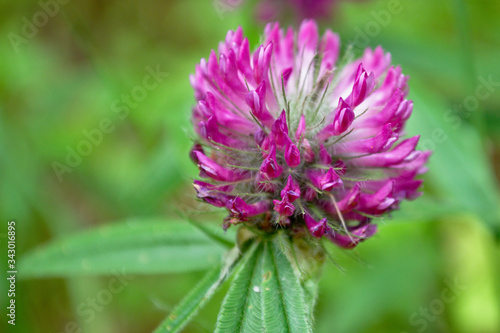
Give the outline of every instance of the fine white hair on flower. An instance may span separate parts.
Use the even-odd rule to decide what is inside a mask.
[[[402,200],[418,198],[421,182],[415,178],[426,170],[424,166],[431,153],[415,150],[419,136],[403,139],[405,123],[412,113],[413,103],[406,99],[408,92],[407,79],[400,67],[391,65],[391,56],[381,48],[367,49],[359,59],[340,57],[340,38],[329,29],[321,36],[315,21],[305,20],[297,32],[290,28],[284,30],[276,23],[267,25],[264,32],[264,42],[252,52],[241,28],[228,32],[226,39],[219,45],[218,52],[212,51],[207,60],[203,58],[190,78],[197,102],[193,109],[193,122],[198,137],[191,153],[192,160],[199,166],[201,180],[193,181],[199,198],[212,205],[226,208],[229,214],[223,228],[242,223],[269,233],[281,228],[319,238],[325,236],[341,247],[351,248],[376,232],[376,225],[371,221],[397,208]]]

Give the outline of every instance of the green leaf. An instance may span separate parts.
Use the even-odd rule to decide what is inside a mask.
[[[266,240],[255,244],[255,250],[249,252],[248,258],[244,262],[238,271],[224,300],[217,322],[216,332],[295,332],[299,333],[312,332],[311,323],[309,319],[310,312],[306,305],[303,287],[297,277],[287,256],[276,243],[277,236],[272,239]]]
[[[244,257],[246,257],[239,268],[224,300],[219,315],[215,332],[263,332],[262,320],[261,298],[259,286],[262,279],[262,272],[260,268],[262,255],[262,244],[256,241]]]
[[[157,219],[148,220],[131,220],[125,223],[110,225],[55,241],[30,253],[21,260],[19,267],[19,277],[62,277],[87,275],[110,274],[124,271],[129,274],[175,273],[204,270],[220,263],[225,249],[216,243],[194,227],[185,222],[173,222]]]
[[[153,333],[167,333],[178,332],[184,328],[184,326],[188,324],[191,319],[205,304],[231,273],[234,266],[240,258],[238,251],[235,247],[229,254],[227,264],[222,268],[219,266],[209,272],[189,294],[184,299],[162,323],[158,327]]]
[[[183,212],[178,211],[179,216],[180,216],[194,227],[203,233],[209,238],[216,242],[225,247],[230,248],[234,247],[235,243],[227,238],[228,232],[223,236],[218,235],[211,230],[206,224],[199,222],[191,218],[186,214],[181,213]],[[234,234],[232,238],[233,240],[235,235]],[[231,232],[228,233],[231,234]]]
[[[263,300],[264,325],[267,332],[312,332],[311,324],[309,321],[309,310],[306,305],[305,297],[303,288],[295,274],[288,258],[277,244],[269,241],[265,243],[264,249],[263,266],[264,277],[262,285]]]

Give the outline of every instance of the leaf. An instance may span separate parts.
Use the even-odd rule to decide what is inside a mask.
[[[312,332],[311,324],[309,321],[309,310],[306,305],[304,291],[298,279],[294,273],[292,266],[284,252],[277,246],[275,242],[266,242],[264,249],[263,264],[264,279],[262,284],[263,298],[264,325],[267,332]]]
[[[240,258],[240,256],[235,247],[230,253],[226,265],[222,268],[219,266],[209,272],[172,312],[158,327],[153,333],[167,333],[178,332],[183,329],[185,325],[187,325],[193,316],[200,310],[227,278],[231,273],[232,269]]]
[[[299,333],[312,332],[311,323],[309,319],[309,313],[306,305],[303,287],[295,274],[287,256],[276,243],[277,237],[257,243],[255,250],[249,256],[238,271],[230,288],[224,300],[217,322],[216,332],[295,332]]]
[[[261,297],[259,286],[262,279],[261,261],[262,255],[262,243],[254,243],[254,246],[248,250],[246,257],[239,269],[223,302],[221,310],[218,318],[215,332],[263,332],[262,322]]]
[[[220,244],[220,245],[225,247],[230,248],[234,247],[234,242],[228,239],[228,232],[225,233],[226,238],[215,233],[205,224],[197,221],[193,219],[179,211],[178,213],[180,217],[181,217],[188,222],[194,227],[211,239],[215,242]],[[234,240],[234,234],[232,238]],[[230,229],[233,230],[235,229]]]
[[[204,270],[220,263],[223,254],[225,249],[213,241],[197,229],[185,222],[173,222],[157,219],[143,220],[131,220],[125,223],[111,225],[72,236],[56,241],[33,251],[22,259],[19,266],[19,276],[23,278],[30,277],[62,277],[87,275],[110,274],[124,271],[129,274],[175,273]]]

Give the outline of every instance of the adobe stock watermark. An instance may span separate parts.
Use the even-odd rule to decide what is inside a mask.
[[[39,0],[38,3],[40,10],[36,11],[30,18],[23,16],[21,20],[23,24],[20,33],[9,32],[7,36],[16,54],[19,52],[19,45],[26,44],[38,34],[40,28],[43,28],[49,21],[52,18],[59,13],[61,5],[65,5],[72,0]]]
[[[123,291],[130,281],[135,279],[135,276],[126,275],[125,269],[122,269],[122,272],[113,271],[113,277],[108,282],[106,287],[98,291],[94,297],[88,297],[85,301],[80,303],[76,308],[77,315],[86,323],[90,323],[96,318],[97,314],[103,311],[104,307],[111,303],[115,295],[116,295]],[[71,321],[66,323],[64,330],[60,333],[82,333],[82,329],[78,325],[76,321]]]
[[[404,9],[403,2],[411,2],[412,0],[391,0],[387,2],[387,9],[375,10],[371,10],[370,13],[374,19],[369,21],[364,25],[364,30],[359,27],[354,27],[355,36],[351,44],[352,46],[357,48],[362,49],[366,48],[369,44],[372,38],[374,38],[379,35],[383,28],[387,27],[391,23],[394,16],[400,14]]]
[[[473,112],[479,112],[480,102],[484,101],[490,98],[493,94],[500,86],[500,81],[494,81],[492,73],[486,78],[480,75],[478,78],[479,83],[476,87],[473,95],[470,95],[464,98],[461,104],[457,105],[443,113],[443,119],[446,123],[450,123],[453,130],[457,130],[462,124],[464,120],[470,117]],[[431,133],[431,137],[421,141],[419,144],[420,149],[425,150],[435,150],[437,144],[441,144],[447,141],[449,138],[441,127],[435,127]]]
[[[144,101],[147,97],[148,93],[158,88],[169,74],[161,70],[158,64],[155,68],[148,66],[145,69],[147,73],[144,77],[141,85],[134,86],[128,94],[122,94],[120,99],[116,99],[111,106],[112,112],[117,116],[115,120],[107,117],[102,119],[96,127],[89,130],[82,130],[83,139],[81,140],[73,147],[66,145],[66,154],[64,162],[53,161],[51,165],[53,170],[56,175],[59,182],[63,182],[63,177],[66,173],[70,173],[82,163],[84,157],[89,156],[103,141],[105,134],[111,134],[116,128],[116,122],[125,120],[128,117],[130,110],[138,107],[139,103]]]
[[[418,311],[413,312],[409,317],[409,321],[410,325],[416,328],[418,333],[422,333],[428,328],[429,322],[434,322],[444,311],[447,305],[453,302],[466,290],[466,286],[459,283],[458,278],[455,278],[452,284],[449,280],[445,280],[446,287],[441,292],[440,297],[431,300],[427,306],[420,307]],[[403,331],[400,333],[407,333],[409,332]]]
[[[222,19],[224,14],[228,12],[231,12],[235,10],[239,7],[240,7],[244,0],[213,0],[213,2],[212,3],[220,19]]]

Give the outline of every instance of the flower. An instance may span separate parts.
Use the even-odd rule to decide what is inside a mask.
[[[258,4],[257,11],[257,15],[261,20],[266,21],[273,20],[290,12],[295,17],[299,18],[299,20],[306,19],[330,19],[333,9],[339,1],[337,0],[263,0]]]
[[[207,61],[203,58],[190,79],[197,99],[192,118],[198,138],[191,152],[191,158],[198,165],[203,181],[194,180],[197,197],[216,207],[225,207],[229,214],[224,223],[224,228],[241,223],[272,233],[278,228],[299,234],[300,229],[315,238],[325,237],[341,247],[351,248],[377,232],[372,220],[399,207],[401,201],[418,197],[421,182],[416,176],[426,171],[424,166],[431,153],[415,150],[419,136],[403,139],[405,123],[413,110],[413,103],[405,98],[408,92],[407,77],[402,74],[400,66],[391,66],[391,56],[379,47],[374,50],[366,49],[362,57],[351,61],[339,60],[339,37],[329,29],[320,37],[315,21],[305,20],[296,35],[291,28],[285,31],[277,23],[266,25],[264,42],[252,53],[241,28],[228,33],[225,41],[220,44],[218,52],[212,51]]]

